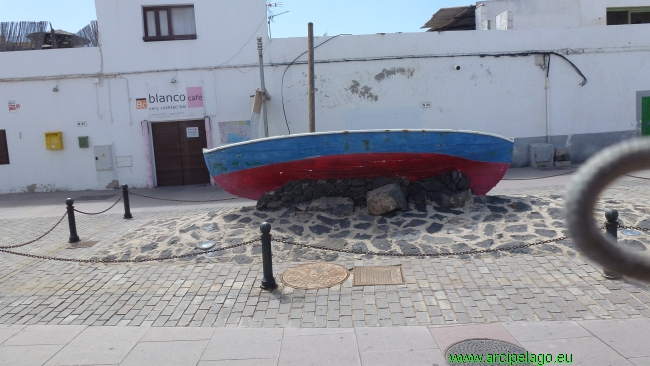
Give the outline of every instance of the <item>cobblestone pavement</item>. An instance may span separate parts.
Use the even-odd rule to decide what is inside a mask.
[[[486,256],[475,258],[364,258],[341,254],[334,262],[348,267],[378,265],[402,265],[405,285],[353,287],[351,278],[342,284],[323,290],[297,290],[282,286],[272,294],[258,289],[262,276],[260,263],[239,264],[214,260],[105,265],[44,261],[0,253],[0,324],[61,324],[155,326],[248,327],[343,327],[454,324],[523,321],[650,318],[650,291],[646,285],[625,281],[606,281],[598,269],[578,256],[572,257],[562,252],[507,255],[497,258]],[[96,247],[69,249],[65,222],[42,241],[20,249],[20,251],[70,258],[89,258],[131,236],[135,237],[153,223],[206,215],[205,209],[140,212],[134,220],[123,220],[120,215],[78,216],[78,229],[83,241],[99,241]],[[58,221],[59,217],[0,220],[0,245],[17,244],[38,236]],[[626,200],[647,198],[647,181],[626,179],[607,192],[607,199]],[[276,262],[276,276],[297,263],[290,256]],[[510,194],[544,195],[549,189],[530,187]],[[233,209],[210,209],[216,218]],[[635,213],[637,222],[643,220],[644,209],[640,206]],[[563,189],[559,187],[552,192],[560,195]]]

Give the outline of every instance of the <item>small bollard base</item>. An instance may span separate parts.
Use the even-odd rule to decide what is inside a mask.
[[[272,276],[270,279],[266,279],[266,278],[263,279],[260,288],[267,291],[272,291],[276,289],[278,286],[274,278]]]
[[[614,280],[621,279],[622,277],[621,275],[615,272],[607,270],[603,270],[603,277],[607,279]]]

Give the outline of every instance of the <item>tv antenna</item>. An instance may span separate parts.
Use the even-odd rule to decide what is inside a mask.
[[[275,23],[274,20],[275,17],[288,13],[290,11],[286,11],[276,14],[275,15],[271,9],[271,8],[276,7],[274,8],[282,7],[283,3],[279,2],[272,3],[267,1],[267,13],[269,34],[269,38],[272,38],[271,33],[271,22]]]

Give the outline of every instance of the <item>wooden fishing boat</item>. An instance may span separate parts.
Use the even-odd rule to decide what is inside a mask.
[[[514,144],[513,139],[492,134],[469,131],[439,130],[366,130],[311,133],[264,138],[203,150],[206,163],[211,175],[219,186],[233,195],[255,200],[260,199],[265,192],[272,191],[291,181],[329,179],[391,177],[404,176],[413,181],[458,169],[469,178],[472,191],[478,195],[485,195],[503,178],[511,162]]]

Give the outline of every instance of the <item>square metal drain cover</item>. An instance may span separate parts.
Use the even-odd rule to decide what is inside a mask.
[[[92,247],[98,243],[100,242],[98,241],[83,241],[79,242],[70,244],[70,247],[67,248],[69,249],[87,248]]]
[[[354,286],[386,285],[398,285],[404,283],[401,266],[370,266],[368,267],[354,267]]]
[[[96,195],[94,196],[81,196],[77,198],[74,199],[75,203],[77,201],[97,201],[106,200],[110,198],[117,196],[115,195]]]

